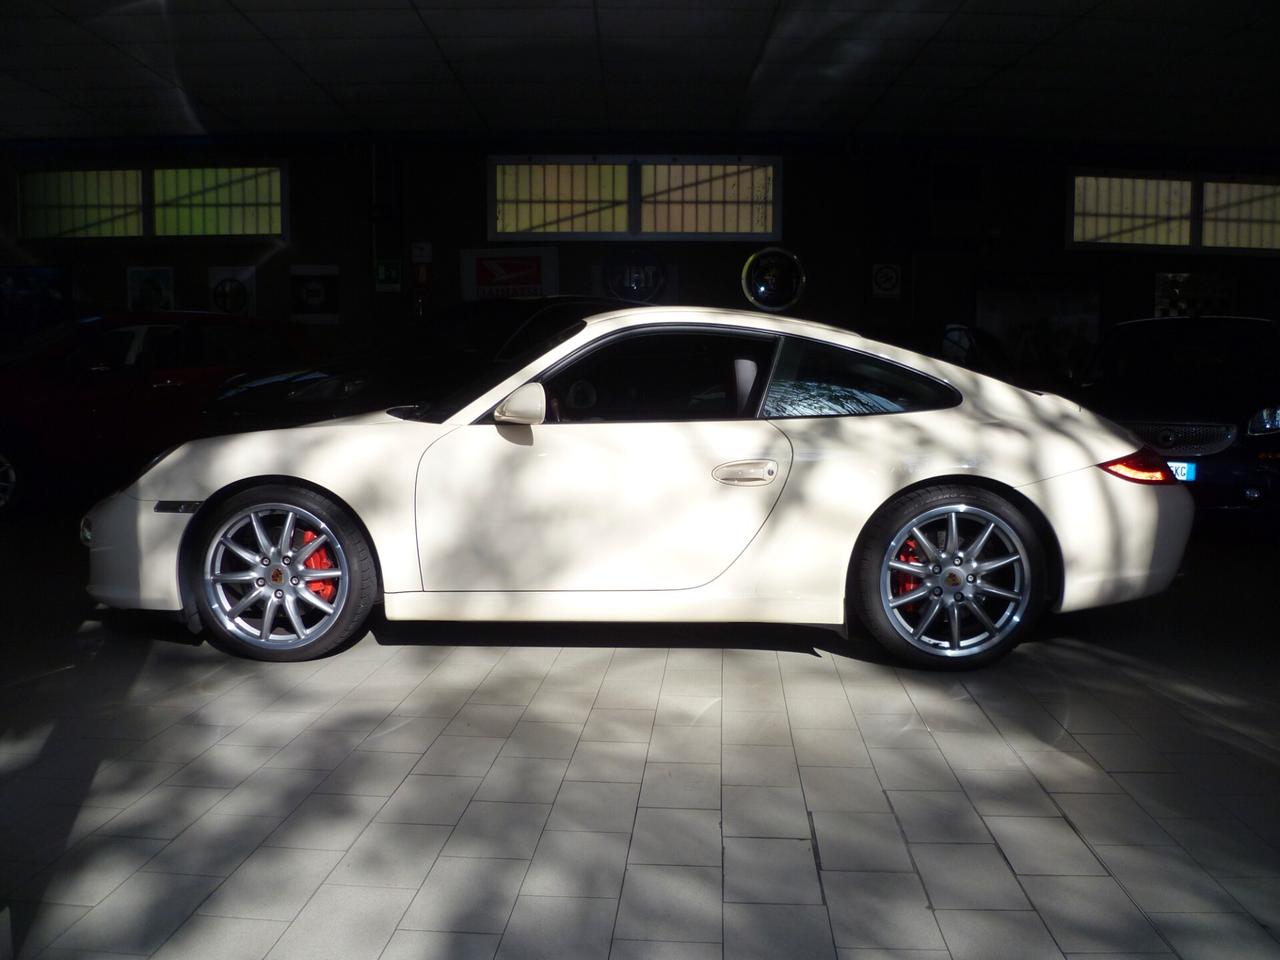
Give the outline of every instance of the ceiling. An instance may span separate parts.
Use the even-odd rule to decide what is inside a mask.
[[[1269,146],[1280,143],[1277,109],[1280,104],[1280,4],[1273,0],[562,0],[540,3],[523,0],[0,0],[0,136],[8,139],[215,134],[409,132],[485,135],[506,133],[931,134]]]

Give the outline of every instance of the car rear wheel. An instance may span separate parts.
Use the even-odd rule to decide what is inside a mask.
[[[851,595],[858,614],[872,635],[891,652],[914,663],[945,669],[979,666],[1004,656],[1027,635],[1044,608],[1047,597],[1046,554],[1038,532],[1023,511],[1005,498],[983,488],[951,484],[911,492],[895,501],[873,519],[863,537],[851,573]]]
[[[360,630],[376,597],[377,581],[371,549],[360,527],[342,506],[316,492],[284,486],[266,486],[239,493],[219,505],[203,524],[192,565],[193,590],[202,621],[218,641],[235,652],[261,660],[294,661],[316,658],[344,644]]]

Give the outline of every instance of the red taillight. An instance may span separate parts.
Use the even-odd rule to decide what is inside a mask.
[[[1178,483],[1175,476],[1165,460],[1155,451],[1145,448],[1125,457],[1097,465],[1102,469],[1120,478],[1140,484],[1165,485]]]

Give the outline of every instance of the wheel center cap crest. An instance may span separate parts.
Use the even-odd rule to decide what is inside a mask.
[[[949,570],[943,575],[943,580],[946,586],[951,587],[957,587],[963,582],[960,574],[954,570]]]
[[[285,579],[284,571],[278,567],[272,569],[270,576],[270,580],[273,585],[282,585]]]

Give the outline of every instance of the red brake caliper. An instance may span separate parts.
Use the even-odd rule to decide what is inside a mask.
[[[900,562],[909,563],[919,563],[920,559],[917,552],[918,546],[913,538],[909,538],[905,542],[897,558]],[[914,576],[898,572],[898,595],[909,593],[920,586],[921,581]],[[914,603],[904,605],[907,611],[914,607]]]
[[[333,567],[333,563],[325,546],[321,546],[311,553],[304,562],[304,567],[311,569],[329,569]],[[307,585],[310,590],[327,603],[331,603],[336,593],[336,585],[330,580],[310,581]],[[304,531],[302,540],[304,546],[317,539],[317,534],[311,531]]]

